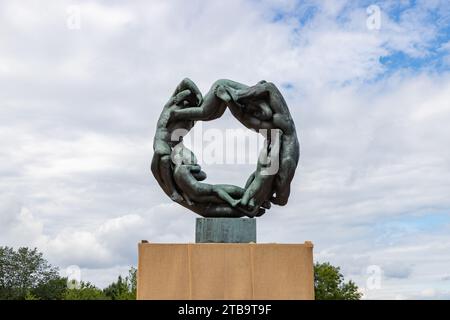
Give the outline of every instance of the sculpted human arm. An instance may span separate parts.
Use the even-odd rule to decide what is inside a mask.
[[[176,88],[172,96],[176,96],[179,92],[183,91],[188,90],[194,95],[191,96],[195,97],[195,101],[190,102],[196,105],[200,105],[202,102],[203,98],[201,93],[199,89],[195,83],[190,79],[188,78],[184,78]]]

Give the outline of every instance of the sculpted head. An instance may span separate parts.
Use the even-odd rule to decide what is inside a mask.
[[[248,112],[253,116],[258,119],[263,121],[270,120],[272,117],[272,111],[268,103],[262,100],[260,101],[250,101],[245,104],[247,112]]]
[[[172,161],[176,166],[181,165],[196,165],[197,163],[197,159],[194,153],[186,147],[185,147],[183,143],[179,143],[173,148],[171,156]]]

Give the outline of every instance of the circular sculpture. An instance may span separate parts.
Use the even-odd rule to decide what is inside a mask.
[[[294,123],[283,96],[273,83],[262,81],[251,87],[234,81],[224,79],[216,81],[204,98],[193,81],[185,77],[177,87],[163,109],[158,121],[153,147],[154,151],[151,167],[152,173],[165,193],[174,201],[204,217],[254,217],[263,215],[266,209],[270,209],[272,203],[278,205],[286,205],[290,194],[290,187],[299,159],[299,144]],[[244,188],[232,185],[218,184],[214,185],[201,182],[206,179],[206,174],[197,162],[195,155],[183,145],[183,138],[194,125],[196,121],[211,121],[222,116],[227,107],[238,121],[248,128],[264,135],[265,143],[260,153],[256,170],[250,175]]]

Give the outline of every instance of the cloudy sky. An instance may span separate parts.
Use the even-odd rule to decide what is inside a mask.
[[[104,286],[136,263],[137,243],[144,238],[154,242],[194,242],[195,215],[166,198],[149,171],[156,120],[167,99],[182,78],[190,77],[204,93],[216,79],[227,78],[251,85],[264,78],[275,83],[285,96],[296,124],[301,144],[301,159],[292,187],[292,194],[287,207],[274,207],[258,221],[258,242],[301,243],[307,240],[314,242],[315,260],[341,266],[346,278],[355,280],[368,299],[387,298],[450,298],[450,5],[447,0],[401,1],[293,1],[289,0],[173,1],[83,1],[24,2],[0,0],[0,245],[38,247],[52,263],[63,269],[74,264],[82,269],[82,279]],[[243,185],[254,165],[204,165],[209,181]],[[203,124],[203,128],[242,128],[227,110],[221,119]]]

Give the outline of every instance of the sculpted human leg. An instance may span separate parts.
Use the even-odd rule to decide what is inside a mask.
[[[183,201],[183,198],[178,191],[177,191],[175,182],[173,176],[172,162],[170,156],[167,155],[160,158],[160,174],[163,182],[166,187],[167,187],[170,194],[171,199],[177,202]]]

